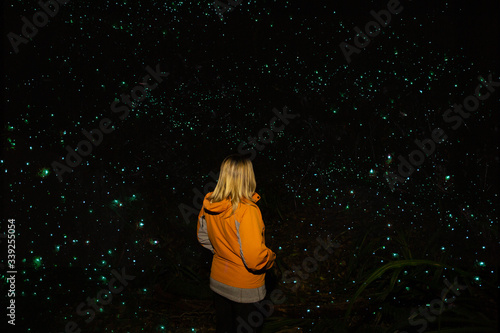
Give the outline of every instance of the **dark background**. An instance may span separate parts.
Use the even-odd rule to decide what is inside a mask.
[[[348,64],[338,46],[343,41],[353,44],[354,26],[362,28],[371,20],[370,11],[385,9],[387,1],[250,1],[239,4],[220,19],[210,2],[106,1],[73,1],[61,6],[58,13],[15,55],[6,34],[21,32],[23,15],[30,19],[39,8],[36,1],[3,1],[3,77],[2,180],[3,214],[0,233],[7,233],[7,219],[16,218],[17,309],[16,332],[62,332],[67,321],[74,320],[84,332],[215,331],[208,284],[211,256],[196,241],[196,216],[181,207],[196,209],[196,193],[212,181],[208,172],[217,172],[222,159],[270,124],[274,108],[299,115],[253,159],[268,245],[279,255],[276,267],[268,275],[268,291],[279,288],[286,292],[287,302],[276,307],[265,328],[270,332],[296,327],[320,332],[417,330],[407,320],[412,312],[440,296],[444,277],[451,281],[457,278],[468,287],[436,321],[427,321],[428,329],[467,327],[476,332],[496,331],[497,312],[498,188],[498,128],[499,94],[497,90],[456,130],[442,120],[444,111],[474,92],[480,75],[499,81],[499,4],[495,1],[400,1],[404,9]],[[65,145],[75,148],[84,137],[82,130],[91,131],[105,117],[112,119],[115,129],[59,183],[51,164],[66,155]],[[449,136],[406,181],[392,190],[384,176],[398,171],[398,156],[407,157],[417,147],[413,141],[429,138],[437,126]],[[102,289],[112,277],[111,270],[126,267],[136,278],[89,323],[75,313],[78,305]],[[170,75],[122,120],[109,109],[114,99],[134,88],[155,64]],[[301,263],[317,245],[316,237],[335,239],[341,246],[292,292],[293,284],[280,282],[283,273]],[[355,291],[378,269],[393,264],[358,297]],[[2,295],[7,295],[7,284],[2,274]],[[6,241],[1,242],[2,253],[7,253]]]

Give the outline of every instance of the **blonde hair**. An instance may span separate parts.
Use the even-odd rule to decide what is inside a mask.
[[[209,198],[212,202],[219,202],[228,199],[231,201],[232,207],[232,214],[234,214],[243,198],[247,199],[251,202],[254,202],[252,198],[256,188],[256,181],[251,160],[240,155],[230,155],[224,159],[221,165],[218,183],[212,194]]]

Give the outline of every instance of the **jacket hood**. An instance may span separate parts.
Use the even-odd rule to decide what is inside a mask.
[[[230,200],[228,199],[218,202],[211,202],[207,199],[212,195],[213,192],[209,192],[205,197],[203,202],[204,212],[210,215],[217,215],[222,214],[223,217],[227,217],[231,215],[232,211],[232,205]],[[256,202],[261,198],[257,193],[253,193],[252,199]],[[249,202],[245,197],[241,202]]]

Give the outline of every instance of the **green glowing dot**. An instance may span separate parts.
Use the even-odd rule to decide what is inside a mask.
[[[42,257],[34,257],[33,262],[34,267],[35,269],[39,269],[42,265]]]
[[[43,168],[39,170],[38,176],[39,176],[43,178],[46,178],[50,173],[49,169],[47,168]]]

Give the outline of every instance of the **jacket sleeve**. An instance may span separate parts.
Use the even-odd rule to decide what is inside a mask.
[[[276,254],[265,245],[264,232],[262,219],[260,211],[257,207],[249,207],[242,217],[242,221],[235,221],[236,225],[241,257],[247,269],[252,271],[267,270],[273,266]]]
[[[197,237],[200,244],[204,247],[208,249],[213,253],[214,253],[214,249],[209,238],[208,233],[207,226],[207,222],[205,219],[203,212],[203,206],[198,216],[197,231]]]

